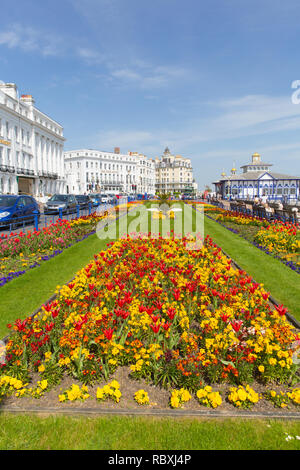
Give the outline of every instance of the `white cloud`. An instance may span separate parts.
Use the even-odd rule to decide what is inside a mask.
[[[5,46],[11,49],[14,48],[19,48],[26,52],[37,52],[45,56],[53,56],[60,55],[63,49],[63,44],[64,42],[61,37],[57,36],[55,33],[51,34],[47,32],[18,24],[14,24],[6,31],[0,32],[0,45]]]
[[[255,136],[262,136],[266,134],[276,134],[276,142],[282,133],[300,128],[300,107],[289,103],[289,97],[255,96],[243,97],[233,100],[212,103],[212,108],[217,109],[218,113],[199,117],[195,116],[188,121],[186,125],[176,129],[169,126],[165,129],[155,129],[153,125],[150,130],[118,129],[98,134],[94,142],[101,147],[106,146],[111,148],[117,145],[127,150],[140,151],[150,156],[160,155],[167,144],[173,153],[181,153],[187,155],[191,152],[198,161],[213,160],[237,161],[246,160],[256,151],[266,155],[266,158],[271,158],[273,152],[277,154],[281,152],[292,157],[300,150],[298,142],[291,142],[274,145],[262,146],[260,137],[260,145],[257,149]],[[255,148],[250,148],[238,150],[232,142],[242,138],[246,141],[250,137]],[[219,149],[203,152],[203,145],[209,143],[218,143],[224,141],[223,149]],[[129,77],[139,82],[140,77]]]
[[[110,76],[114,79],[119,81],[124,84],[137,86],[142,89],[154,89],[167,86],[176,81],[185,77],[191,76],[192,74],[182,67],[170,65],[168,66],[159,66],[147,63],[144,61],[139,61],[138,59],[133,61],[130,67],[128,66],[114,69],[112,64],[110,64]]]
[[[91,48],[85,47],[78,47],[75,51],[75,52],[78,56],[78,57],[83,59],[90,65],[100,64],[104,62],[105,59],[105,55],[101,52],[97,50]]]

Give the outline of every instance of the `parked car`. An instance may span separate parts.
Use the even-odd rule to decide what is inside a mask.
[[[76,195],[75,197],[78,205],[80,206],[80,209],[84,209],[89,207],[89,204],[92,204],[92,200],[91,200],[90,196],[86,195]]]
[[[33,223],[34,219],[34,212],[36,211],[39,218],[40,214],[39,206],[37,202],[33,197],[26,195],[0,195],[0,227],[10,226],[13,230],[17,228],[20,223]]]
[[[114,194],[110,193],[111,194],[107,194],[108,199],[108,203],[111,204],[113,204],[116,200],[116,196]]]
[[[65,214],[75,213],[77,209],[77,203],[76,199],[74,195],[54,194],[46,203],[44,206],[44,213],[47,214],[58,214],[60,209],[62,209],[62,213]]]
[[[120,193],[116,195],[117,200],[124,199],[122,198],[126,198],[129,196],[125,193]]]
[[[101,203],[100,196],[99,194],[90,194],[89,196],[93,206],[96,207],[98,207],[100,204]]]

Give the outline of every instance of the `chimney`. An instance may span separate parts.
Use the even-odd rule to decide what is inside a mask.
[[[33,106],[35,102],[35,100],[34,100],[32,95],[23,94],[22,96],[21,94],[21,101],[26,104]]]
[[[119,147],[115,147],[114,149],[114,153],[116,154],[120,154],[120,148]]]
[[[0,90],[1,90],[6,94],[13,98],[13,99],[17,100],[17,88],[16,84],[12,83],[0,83]]]

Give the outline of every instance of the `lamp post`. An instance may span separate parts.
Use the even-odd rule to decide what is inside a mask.
[[[131,171],[129,168],[127,171],[126,189],[126,192],[130,193],[130,185],[131,179],[130,177]]]

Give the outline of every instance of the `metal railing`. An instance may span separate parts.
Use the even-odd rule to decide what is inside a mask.
[[[3,223],[0,218],[0,238],[8,234],[12,237],[14,236],[18,236],[18,231],[29,230],[33,229],[37,231],[54,223],[60,220],[70,220],[85,216],[91,215],[93,212],[100,213],[106,211],[113,206],[110,204],[101,204],[96,207],[89,203],[88,207],[84,208],[80,208],[80,205],[77,205],[75,210],[70,213],[65,213],[62,208],[59,208],[57,212],[52,214],[47,214],[37,211],[33,211],[29,216],[21,216],[12,220]]]

